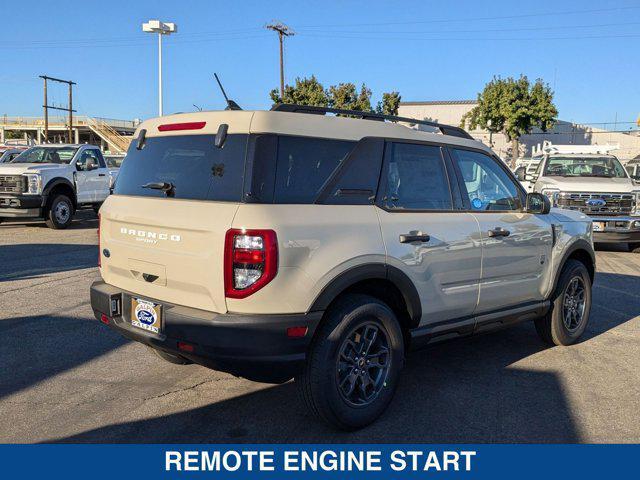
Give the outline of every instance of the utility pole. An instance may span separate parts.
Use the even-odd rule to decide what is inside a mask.
[[[74,143],[72,136],[73,113],[72,91],[72,87],[73,83],[70,82],[68,85],[68,103],[69,109],[68,111],[69,115],[68,136],[69,140],[68,143]]]
[[[47,87],[47,77],[43,75],[44,83],[44,122],[45,126],[44,143],[48,143],[48,111],[47,104],[48,106]]]
[[[281,22],[273,22],[265,27],[270,30],[274,31],[278,33],[279,40],[280,62],[280,97],[283,98],[284,96],[284,76],[283,47],[284,37],[294,36],[295,32],[288,26]]]
[[[68,143],[73,143],[72,133],[73,113],[74,112],[72,102],[72,87],[77,84],[72,81],[49,77],[45,75],[40,76],[44,81],[44,106],[43,104],[45,120],[45,143],[48,138],[48,110],[51,109],[60,110],[68,112],[69,117],[68,134]],[[69,92],[69,103],[68,108],[58,107],[48,104],[47,89],[47,82],[48,80],[60,83],[64,83],[68,84]]]

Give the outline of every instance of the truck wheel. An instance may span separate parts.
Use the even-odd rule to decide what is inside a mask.
[[[591,280],[588,272],[584,264],[571,258],[566,263],[561,272],[556,289],[553,295],[551,309],[545,316],[535,320],[536,331],[544,342],[554,345],[570,345],[576,342],[585,330],[589,319],[591,304]]]
[[[383,413],[391,401],[397,386],[404,359],[404,348],[402,331],[394,313],[387,305],[372,297],[364,295],[348,295],[328,310],[311,345],[304,373],[296,378],[303,400],[313,414],[336,428],[347,430],[354,430],[370,424]]]
[[[628,243],[628,251],[634,253],[640,253],[640,242],[635,242],[637,243]]]
[[[155,355],[161,359],[170,363],[180,365],[184,365],[191,364],[191,361],[183,357],[152,348],[153,347],[148,347]]]
[[[45,213],[45,222],[48,227],[54,229],[65,229],[71,224],[74,212],[73,204],[69,198],[65,195],[59,194],[54,197],[51,202]]]

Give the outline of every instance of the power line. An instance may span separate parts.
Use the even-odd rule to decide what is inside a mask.
[[[329,38],[338,38],[358,40],[386,40],[419,41],[508,41],[534,41],[557,40],[578,40],[599,39],[622,38],[633,38],[640,37],[640,33],[626,34],[585,35],[581,36],[562,36],[550,37],[546,36],[532,37],[448,37],[444,36],[430,37],[393,37],[371,36],[353,36],[341,35],[300,33],[299,35],[306,37]]]
[[[410,31],[403,30],[401,31],[383,31],[377,30],[373,31],[357,30],[333,30],[327,34],[339,33],[342,34],[384,34],[388,33],[399,34],[421,34],[464,33],[499,32],[534,31],[551,30],[558,30],[593,28],[615,27],[624,26],[633,26],[640,25],[640,22],[625,22],[621,23],[596,24],[582,25],[558,25],[552,26],[530,27],[503,28],[487,29],[459,30],[448,30]],[[313,30],[308,33],[318,33]]]
[[[640,9],[640,6],[626,6],[624,7],[603,8],[597,9],[564,11],[556,12],[550,11],[539,13],[499,16],[487,17],[473,17],[449,19],[438,19],[419,21],[391,22],[379,22],[369,23],[321,25],[300,25],[299,28],[328,28],[350,26],[372,26],[395,25],[423,24],[436,23],[449,23],[473,21],[483,21],[509,19],[567,15],[595,13],[600,13],[614,11],[622,11],[636,9]]]

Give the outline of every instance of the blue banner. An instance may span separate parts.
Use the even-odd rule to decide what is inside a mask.
[[[640,458],[640,446],[635,445],[377,445],[288,445],[0,445],[3,478],[82,478],[119,480],[129,478],[201,478],[238,479],[242,478],[275,479],[321,478],[326,479],[404,479],[433,477],[452,478],[520,479],[577,478],[598,478],[637,477],[636,459]]]

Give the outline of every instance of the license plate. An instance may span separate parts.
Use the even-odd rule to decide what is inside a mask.
[[[136,327],[143,329],[156,334],[160,332],[161,328],[162,314],[162,305],[147,300],[136,298],[131,298],[131,324]]]
[[[593,222],[593,231],[603,231],[605,228],[605,222]]]

